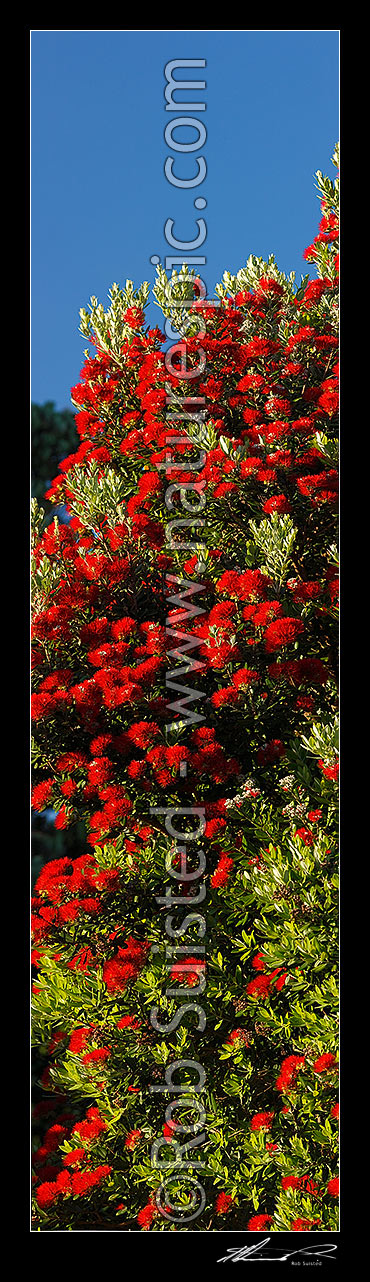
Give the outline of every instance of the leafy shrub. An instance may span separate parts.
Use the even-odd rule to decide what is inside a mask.
[[[90,312],[81,312],[81,330],[91,345],[73,397],[80,447],[62,463],[46,497],[69,508],[70,522],[42,528],[42,517],[35,503],[33,556],[34,810],[55,809],[60,831],[85,822],[87,852],[47,862],[38,877],[33,898],[33,1034],[41,1067],[42,1096],[35,1105],[34,1224],[44,1230],[119,1227],[135,1231],[334,1229],[337,1203],[337,837],[337,464],[338,183],[317,175],[323,212],[318,235],[304,256],[318,268],[317,280],[286,278],[274,264],[251,257],[235,278],[226,272],[214,301],[202,300],[200,284],[185,268],[169,280],[159,268],[155,294],[164,315],[182,326],[178,349],[165,358],[161,330],[144,328],[148,287],[113,286],[107,311],[92,298]],[[181,1064],[181,1096],[176,1095],[172,1065]]]

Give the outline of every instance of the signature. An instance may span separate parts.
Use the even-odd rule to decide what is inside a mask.
[[[217,1262],[237,1262],[243,1260],[252,1260],[252,1262],[260,1260],[285,1261],[294,1256],[300,1255],[305,1256],[315,1256],[323,1258],[333,1258],[337,1248],[335,1244],[331,1243],[318,1243],[299,1248],[295,1250],[286,1250],[276,1246],[268,1246],[272,1238],[266,1237],[263,1241],[254,1245],[234,1249],[229,1247],[226,1255],[220,1258]]]

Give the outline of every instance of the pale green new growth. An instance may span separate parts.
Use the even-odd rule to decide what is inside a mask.
[[[322,199],[324,199],[329,208],[338,216],[339,212],[339,175],[333,182],[328,175],[323,175],[319,169],[315,174],[317,181],[316,186]],[[339,143],[337,143],[334,150],[332,158],[332,164],[339,169]]]
[[[74,469],[73,478],[70,476],[70,488],[71,492],[75,491],[74,499],[70,500],[69,506],[73,516],[83,517],[85,526],[95,531],[102,521],[113,527],[120,521],[124,519],[125,511],[124,491],[126,482],[124,475],[119,475],[111,468],[107,468],[102,477],[98,464],[93,461],[86,468],[79,467]]]
[[[278,587],[281,587],[287,576],[291,559],[291,555],[297,532],[289,515],[286,514],[282,516],[275,512],[270,517],[261,521],[259,525],[254,521],[248,521],[256,545],[268,570]]]
[[[194,285],[195,273],[194,268],[189,268],[185,262],[178,272],[173,270],[170,279],[160,263],[157,267],[157,278],[153,287],[153,295],[165,318],[170,320],[174,330],[168,336],[174,339],[180,334],[185,333],[197,332],[199,327],[195,318],[189,316],[189,308],[194,302]]]
[[[311,733],[308,737],[302,736],[301,741],[305,748],[312,754],[325,761],[331,762],[333,758],[338,756],[339,746],[339,719],[337,715],[330,723],[314,723],[311,729]]]
[[[237,274],[233,275],[225,270],[221,283],[216,285],[215,291],[219,298],[233,297],[239,292],[255,290],[261,278],[267,276],[283,286],[286,291],[293,297],[294,295],[295,272],[293,270],[288,276],[278,269],[273,253],[266,262],[260,257],[251,254],[248,258],[245,266],[239,270]]]
[[[35,549],[41,538],[44,515],[44,511],[34,497],[31,501],[31,574],[33,607],[36,613],[44,608],[51,592],[56,588],[63,572],[62,560],[52,559],[47,555],[43,556],[37,564]],[[57,540],[59,540],[59,523],[57,517],[54,517],[53,524]]]
[[[44,516],[44,509],[40,507],[36,498],[31,498],[31,549],[33,550],[37,544],[41,536]]]
[[[107,311],[104,310],[103,304],[99,304],[95,296],[90,297],[90,313],[84,308],[80,308],[80,331],[85,338],[90,339],[95,335],[100,347],[121,363],[121,350],[122,342],[132,334],[132,327],[122,319],[127,308],[136,306],[144,308],[148,300],[149,290],[149,283],[145,281],[136,291],[131,280],[127,280],[123,290],[115,282],[109,292],[110,305]]]

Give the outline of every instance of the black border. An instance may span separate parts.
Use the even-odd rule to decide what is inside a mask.
[[[24,157],[21,170],[25,185],[25,223],[21,240],[22,252],[17,261],[22,260],[20,276],[25,289],[20,291],[20,296],[24,298],[24,305],[22,310],[25,357],[25,370],[24,393],[22,403],[24,408],[23,427],[21,434],[21,449],[17,458],[17,477],[19,468],[25,473],[24,498],[18,509],[17,521],[23,512],[25,527],[26,567],[25,581],[28,591],[22,591],[22,598],[25,605],[25,659],[22,667],[25,689],[24,704],[21,709],[21,725],[23,712],[25,719],[25,732],[23,738],[24,750],[22,754],[25,764],[25,824],[26,846],[29,850],[29,825],[27,796],[29,785],[29,609],[29,571],[28,567],[29,547],[29,489],[30,447],[29,443],[30,401],[29,385],[30,381],[30,251],[29,243],[30,237],[30,185],[31,181],[30,164],[30,51],[32,33],[40,30],[57,31],[79,31],[84,29],[80,27],[52,27],[48,24],[45,28],[31,25],[22,27],[21,39],[24,52],[23,74],[22,117],[24,148]],[[24,901],[25,907],[25,922],[23,931],[24,955],[21,950],[21,967],[20,982],[25,978],[26,992],[24,1029],[25,1033],[25,1048],[26,1080],[22,1083],[22,1064],[17,1060],[15,1083],[13,1077],[13,1061],[11,1068],[11,1087],[10,1096],[16,1100],[16,1110],[21,1120],[21,1138],[17,1155],[17,1237],[24,1230],[33,1237],[34,1233],[30,1225],[30,1185],[29,1162],[29,1121],[30,1117],[29,1100],[29,916],[29,883],[23,875],[22,870],[25,861],[18,849],[17,854],[17,864],[25,889]],[[319,1233],[287,1233],[271,1234],[269,1244],[276,1252],[287,1253],[286,1267],[315,1267],[335,1269],[335,1264],[343,1263],[347,1255],[347,1247],[349,1262],[354,1250],[354,1243],[350,1243],[350,1235],[357,1237],[351,1225],[352,1216],[349,1212],[350,1195],[345,1208],[348,1191],[348,1181],[344,1177],[344,1192],[342,1187],[340,1202],[341,1226],[338,1232],[333,1234]],[[221,1231],[207,1233],[207,1243],[196,1233],[187,1233],[181,1248],[181,1267],[193,1269],[198,1260],[203,1273],[203,1266],[211,1268],[217,1278],[217,1269],[224,1266],[220,1258],[227,1255],[228,1251],[239,1251],[244,1247],[256,1249],[250,1258],[244,1261],[244,1268],[252,1264],[253,1254],[258,1254],[258,1250],[268,1234],[259,1234]],[[179,1261],[178,1238],[175,1243],[173,1233],[169,1241],[166,1234],[166,1245],[163,1240],[163,1235],[141,1233],[133,1235],[118,1229],[96,1230],[99,1232],[125,1232],[125,1236],[130,1238],[128,1245],[133,1248],[133,1253],[139,1265],[149,1263],[150,1273],[157,1267],[171,1268],[179,1276]],[[345,293],[345,261],[343,266],[342,260],[346,202],[350,195],[349,190],[344,192],[342,187],[341,195],[341,333],[343,310],[343,289]],[[344,60],[343,43],[347,44],[347,34],[342,26],[338,28],[326,28],[313,30],[330,30],[337,31],[340,39],[339,62],[341,82],[344,76]],[[333,1258],[316,1258],[313,1252],[320,1249],[320,1243],[336,1246]],[[347,891],[354,907],[355,896],[349,880],[345,883],[345,874],[342,866],[341,875],[342,903],[343,905],[343,890],[347,901]],[[344,554],[343,563],[341,551],[341,580],[344,584],[345,592],[347,562]],[[341,151],[341,172],[343,168],[343,119],[340,101]],[[341,1170],[344,1163],[345,1138],[341,1127]],[[345,393],[341,374],[341,418],[343,423],[343,414]],[[366,1189],[363,1194],[358,1194],[361,1205],[356,1214],[356,1221],[359,1211],[362,1216]],[[294,30],[309,31],[313,28],[276,28],[266,28],[266,30]],[[25,1171],[20,1171],[19,1154],[25,1152]],[[183,28],[172,28],[160,27],[152,30],[182,32]],[[13,579],[17,594],[20,590],[19,574],[13,575]],[[258,1278],[262,1269],[267,1268],[267,1261],[259,1259]],[[190,27],[185,29],[191,31],[213,30],[218,28]],[[18,178],[21,167],[19,161],[19,143],[18,141],[16,166]],[[238,30],[247,32],[262,29],[258,28],[235,28],[224,31]],[[342,1021],[343,1011],[341,1003],[341,1040],[343,1053],[343,1025]],[[341,434],[341,459],[345,462],[344,446]],[[135,26],[116,29],[118,30],[141,31]],[[344,799],[344,789],[341,784],[341,817]],[[92,27],[85,30],[115,30],[107,27],[98,28]],[[343,540],[343,523],[340,519],[341,543]],[[25,1196],[21,1198],[21,1187],[24,1182]],[[19,883],[16,879],[15,890],[18,898]],[[344,732],[341,728],[341,742],[344,743]],[[343,913],[341,908],[341,923],[343,932]],[[94,1230],[86,1230],[87,1234],[97,1232]],[[342,505],[345,499],[341,488]],[[13,1042],[10,1051],[13,1060]],[[341,607],[341,624],[343,620],[343,612]],[[301,1253],[307,1251],[306,1259]],[[201,1270],[197,1268],[196,1278]],[[341,587],[341,600],[344,595]],[[341,833],[344,828],[341,820]],[[340,1075],[342,1085],[344,1076]],[[347,161],[344,154],[344,166]],[[24,272],[24,283],[22,279],[22,272]],[[16,1005],[15,995],[12,1000]],[[180,1268],[180,1278],[183,1272]],[[356,943],[353,936],[352,943]],[[20,60],[22,66],[22,56]],[[353,191],[351,197],[353,201]],[[347,494],[345,500],[347,504]]]

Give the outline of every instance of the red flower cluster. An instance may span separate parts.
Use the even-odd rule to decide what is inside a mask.
[[[305,1066],[305,1057],[294,1054],[284,1059],[280,1069],[280,1073],[276,1081],[276,1089],[283,1093],[288,1092],[295,1089],[297,1078],[299,1073]]]
[[[150,946],[149,941],[138,941],[130,937],[123,948],[119,947],[115,956],[104,964],[103,971],[103,978],[109,993],[123,992],[130,980],[135,980],[145,964]]]
[[[211,877],[211,884],[213,888],[224,888],[228,883],[230,874],[234,863],[233,859],[225,853],[221,856],[214,872]]]
[[[231,1208],[233,1204],[234,1200],[232,1196],[225,1193],[221,1192],[218,1196],[216,1200],[215,1209],[218,1215],[227,1213]]]
[[[266,1214],[262,1214],[251,1217],[247,1225],[247,1230],[257,1232],[262,1232],[268,1228],[272,1221],[272,1217]]]

